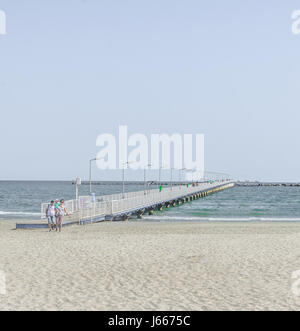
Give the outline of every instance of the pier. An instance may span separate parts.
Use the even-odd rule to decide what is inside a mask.
[[[155,189],[151,189],[144,191],[140,191],[99,196],[81,196],[76,200],[65,201],[65,205],[72,218],[65,217],[63,226],[90,224],[105,221],[127,221],[131,218],[136,218],[140,219],[146,214],[152,215],[156,211],[160,211],[202,198],[226,189],[231,188],[236,184],[233,180],[218,180],[214,181],[202,182]],[[48,227],[45,214],[48,203],[43,203],[41,207],[41,222],[37,223],[16,224],[16,229],[29,229],[44,228]]]

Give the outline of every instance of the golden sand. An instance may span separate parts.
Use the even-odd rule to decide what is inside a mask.
[[[16,222],[10,221],[0,221],[0,268],[6,277],[6,295],[0,295],[0,310],[255,310],[300,309],[300,299],[291,291],[293,272],[300,269],[300,223],[215,223],[127,222],[110,222],[84,226],[74,226],[63,229],[62,234],[50,233],[46,230],[13,230]]]

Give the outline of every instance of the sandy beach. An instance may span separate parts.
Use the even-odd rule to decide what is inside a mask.
[[[183,223],[135,221],[102,223],[86,226],[73,226],[65,229],[61,234],[50,233],[46,230],[14,230],[15,221],[0,221],[0,269],[6,275],[6,295],[0,295],[0,310],[292,310],[299,310],[300,304],[291,290],[293,272],[300,269],[300,223]]]

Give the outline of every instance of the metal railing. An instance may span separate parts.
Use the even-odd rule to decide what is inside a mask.
[[[69,200],[64,203],[66,208],[70,214],[74,214],[76,212],[80,209],[79,204],[79,200],[75,200],[75,199],[73,200]],[[41,218],[44,219],[46,218],[46,212],[47,208],[50,203],[42,203],[41,206]]]
[[[205,183],[190,185],[189,187],[185,186],[180,186],[171,188],[167,188],[160,192],[159,190],[154,189],[149,191],[145,194],[144,192],[133,192],[126,194],[126,197],[122,198],[122,195],[112,195],[98,198],[104,198],[108,201],[97,202],[97,199],[88,207],[80,210],[80,220],[92,220],[102,216],[113,215],[119,215],[128,213],[153,206],[163,204],[168,201],[176,200],[184,196],[190,195],[197,192],[203,191],[210,192],[210,190],[222,185],[223,188],[234,184],[230,181],[218,181],[213,183]]]
[[[223,186],[231,185],[233,182],[229,180],[219,180],[217,181],[213,181],[198,183],[163,188],[163,190],[155,189],[144,191],[131,192],[100,196],[96,196],[94,199],[90,196],[80,196],[78,200],[71,200],[65,201],[65,206],[69,213],[73,215],[73,218],[78,219],[78,223],[82,220],[92,220],[98,217],[109,215],[124,213],[144,208],[180,198],[187,195],[202,191],[207,191],[222,185]],[[44,203],[41,208],[42,218],[46,218],[46,209],[49,203]]]
[[[204,184],[186,187],[179,186],[179,187],[168,188],[162,191],[163,192],[158,192],[155,190],[150,191],[147,195],[140,195],[133,197],[124,199],[114,200],[112,202],[112,214],[124,213],[133,210],[159,204],[178,199],[181,197],[201,191],[205,191],[216,187],[220,185],[220,183],[214,185],[210,184]]]

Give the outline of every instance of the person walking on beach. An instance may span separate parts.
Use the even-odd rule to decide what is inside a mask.
[[[64,205],[64,199],[60,200],[60,204],[59,205],[56,209],[56,231],[57,231],[61,232],[62,228],[63,219],[65,215],[70,216],[65,206]]]
[[[55,208],[55,222],[57,227],[57,216],[58,218],[56,211],[60,204],[60,203],[59,199],[56,199],[54,204]]]
[[[55,204],[55,208],[59,207],[60,203],[58,199],[56,199],[55,202],[54,206]]]
[[[46,212],[46,216],[48,220],[49,233],[50,232],[53,230],[54,230],[54,219],[56,210],[55,209],[54,201],[51,201],[49,205],[47,207]]]

